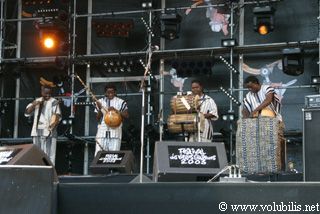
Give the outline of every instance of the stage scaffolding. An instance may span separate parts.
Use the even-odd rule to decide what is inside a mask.
[[[244,45],[244,17],[245,5],[267,3],[274,4],[282,0],[249,1],[241,0],[238,1],[231,1],[231,22],[229,26],[230,30],[230,38],[236,38],[234,34],[234,17],[239,13],[239,28],[238,41],[239,45],[231,48],[219,47],[194,48],[182,49],[166,50],[165,40],[161,37],[159,50],[153,51],[152,58],[159,61],[159,75],[156,76],[159,81],[159,99],[159,108],[160,120],[159,124],[160,142],[162,139],[163,129],[164,119],[163,121],[164,95],[167,93],[164,88],[164,64],[166,59],[175,58],[185,56],[206,56],[211,57],[219,55],[225,55],[229,56],[231,66],[236,63],[240,72],[238,82],[239,88],[234,87],[234,74],[230,71],[229,73],[230,79],[228,91],[231,95],[238,90],[239,94],[238,100],[243,100],[243,90],[242,86],[243,78],[243,73],[241,65],[243,62],[244,54],[257,53],[264,51],[277,52],[284,48],[299,47],[312,50],[317,48],[320,52],[320,20],[319,23],[319,36],[316,40],[276,43]],[[70,25],[72,30],[69,35],[71,46],[71,53],[67,56],[57,56],[60,58],[64,58],[70,61],[71,66],[68,69],[68,73],[72,78],[71,100],[73,103],[74,95],[75,69],[76,64],[86,65],[86,84],[93,84],[104,82],[140,81],[144,78],[143,76],[127,77],[103,78],[97,78],[91,77],[91,64],[100,59],[119,56],[124,57],[129,57],[134,56],[139,57],[143,57],[149,54],[148,51],[91,54],[92,24],[92,18],[97,17],[122,15],[129,14],[148,14],[149,19],[148,22],[149,27],[152,27],[152,18],[156,12],[184,10],[191,7],[166,8],[166,0],[161,0],[161,8],[157,9],[128,11],[117,11],[105,13],[93,13],[93,0],[87,0],[88,7],[87,14],[77,14],[76,8],[79,1],[73,0],[69,9],[72,13]],[[0,63],[17,64],[21,62],[26,64],[30,63],[37,64],[54,63],[56,57],[37,57],[21,58],[21,26],[23,21],[33,21],[40,18],[22,18],[22,0],[18,0],[18,13],[16,19],[5,19],[4,14],[6,3],[11,0],[1,0],[1,21],[0,26],[2,30],[0,32]],[[82,19],[87,18],[87,46],[85,55],[78,55],[76,52],[76,25],[77,19]],[[16,45],[9,47],[5,47],[3,31],[5,22],[16,22],[17,26]],[[20,77],[16,81],[16,91],[15,98],[9,98],[15,101],[14,126],[14,133],[12,141],[19,141],[18,133],[19,107],[19,101],[26,98],[20,98]],[[89,136],[89,106],[85,106],[85,119],[84,136]],[[11,48],[16,49],[16,58],[4,58],[3,51],[7,48]],[[86,142],[84,156],[84,174],[88,174],[88,144]],[[150,124],[150,117],[151,113],[150,108],[150,93],[147,97],[147,107],[146,116],[147,124]],[[152,38],[149,31],[145,31],[148,35],[147,50],[151,50],[152,42]],[[149,140],[147,140],[147,153],[144,157],[147,161],[147,166],[149,166],[150,155],[149,152]],[[304,88],[317,87],[313,85],[302,85],[287,88]],[[229,106],[229,112],[234,112],[234,105],[230,99]],[[3,98],[4,89],[1,83],[1,100],[9,100]],[[225,4],[214,4],[211,6],[220,7],[225,6]],[[210,6],[200,6],[191,9],[202,9]],[[234,64],[233,59],[236,54],[239,60]],[[143,93],[139,93],[127,94],[129,95],[138,96]],[[232,146],[232,133],[229,140]],[[74,117],[72,108],[70,118]],[[319,76],[320,74],[320,57],[319,59]],[[86,100],[90,101],[89,93]],[[150,78],[144,79],[150,83]],[[232,125],[230,122],[230,128],[232,132]],[[320,10],[320,0],[319,1],[319,12]],[[239,106],[239,113],[241,111]]]

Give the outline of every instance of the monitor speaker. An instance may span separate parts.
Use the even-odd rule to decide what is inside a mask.
[[[319,127],[320,121],[320,108],[309,108],[307,109],[303,109],[303,153],[304,177],[304,181],[320,181],[320,173],[319,169],[320,163],[320,145],[319,141],[320,137]]]
[[[50,160],[48,156],[37,146],[33,144],[21,144],[23,145],[5,146],[0,147],[0,165],[26,165],[47,166],[53,166],[54,168],[54,165]],[[53,167],[54,173],[53,171],[54,177],[54,181],[58,181],[57,175],[55,170]]]
[[[157,182],[162,181],[204,181],[208,180],[219,172],[228,165],[224,143],[209,143],[199,142],[195,143],[185,142],[163,141],[158,141],[155,146],[153,173],[153,180]]]
[[[90,166],[90,170],[92,174],[105,174],[117,172],[118,173],[132,173],[134,165],[134,157],[132,151],[99,151],[95,157],[94,158]]]

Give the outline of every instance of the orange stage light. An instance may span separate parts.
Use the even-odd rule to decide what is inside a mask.
[[[48,49],[51,49],[55,47],[55,42],[53,38],[51,37],[48,37],[44,38],[43,42],[43,46]]]
[[[258,33],[261,35],[265,35],[269,33],[269,27],[266,25],[260,25],[258,28]]]

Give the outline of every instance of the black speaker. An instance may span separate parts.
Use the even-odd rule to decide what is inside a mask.
[[[132,173],[134,164],[134,159],[132,151],[99,151],[95,157],[94,158],[90,166],[90,170],[92,174],[107,174],[111,172],[128,173]]]
[[[218,173],[227,166],[227,158],[224,143],[209,143],[199,142],[195,143],[185,142],[162,141],[156,142],[154,155],[153,178],[154,181],[204,181],[209,179]]]
[[[34,165],[49,166],[53,166],[53,165],[48,156],[37,146],[33,144],[22,144],[24,145],[6,146],[0,147],[0,165]]]
[[[57,190],[55,189],[56,185],[53,185],[54,174],[51,166],[34,166],[12,165],[0,165],[0,176],[1,180],[0,185],[0,196],[1,200],[0,213],[20,214],[23,213],[40,213],[44,214],[57,213]],[[1,152],[1,155],[6,154]]]
[[[54,181],[57,182],[58,180],[57,174],[54,165],[46,154],[37,146],[33,144],[21,144],[23,145],[7,146],[0,147],[0,165],[27,165],[48,166],[52,166],[53,168]]]
[[[319,168],[320,164],[320,133],[319,129],[320,119],[320,108],[308,108],[303,110],[303,155],[304,177],[304,181],[320,181],[320,172]]]

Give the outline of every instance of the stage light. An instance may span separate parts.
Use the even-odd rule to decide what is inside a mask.
[[[234,112],[229,112],[226,114],[222,114],[222,120],[225,121],[234,121],[235,120],[235,116]]]
[[[50,35],[48,35],[44,37],[42,43],[43,47],[48,48],[46,49],[51,49],[55,47],[56,46],[56,42],[54,38]]]
[[[253,20],[254,30],[260,34],[261,35],[265,35],[274,30],[274,16],[275,10],[273,7],[269,6],[262,6],[264,7],[256,6],[258,7],[254,7],[253,12],[254,16]]]
[[[141,1],[141,7],[144,9],[151,9],[153,5],[152,2],[152,1],[147,2],[143,1],[142,3]]]
[[[311,83],[314,84],[320,84],[320,76],[312,76],[311,79]]]
[[[160,15],[161,31],[161,37],[163,37],[170,40],[175,40],[173,39],[179,38],[180,26],[180,25],[182,18],[178,13],[174,12],[175,13],[163,13]]]
[[[63,126],[64,124],[65,126],[68,125],[68,126],[72,125],[73,121],[72,122],[72,118],[68,118],[70,119],[64,119],[61,121]]]
[[[53,1],[51,0],[22,0],[23,5],[26,6],[34,6],[38,5],[40,6],[49,5],[53,3]]]
[[[224,47],[233,47],[237,45],[236,39],[231,38],[229,39],[222,39],[221,42],[221,46]]]
[[[283,72],[289,75],[297,76],[302,74],[304,71],[304,65],[303,52],[304,51],[299,48],[293,48],[289,49],[283,49],[282,52],[282,60]]]
[[[56,10],[47,10],[47,11],[56,13],[56,16],[50,17],[44,17],[43,19],[39,20],[34,23],[34,27],[38,30],[40,43],[42,47],[44,50],[56,53],[66,54],[69,50],[69,45],[67,36],[68,34],[68,24],[67,26],[68,18],[68,14],[66,14],[67,13]],[[63,15],[59,16],[58,13],[61,14],[65,14]],[[44,10],[41,12],[45,12]]]
[[[130,32],[133,28],[134,27],[134,23],[132,19],[118,19],[110,18],[108,19],[95,19],[92,23],[98,37],[129,37]]]

